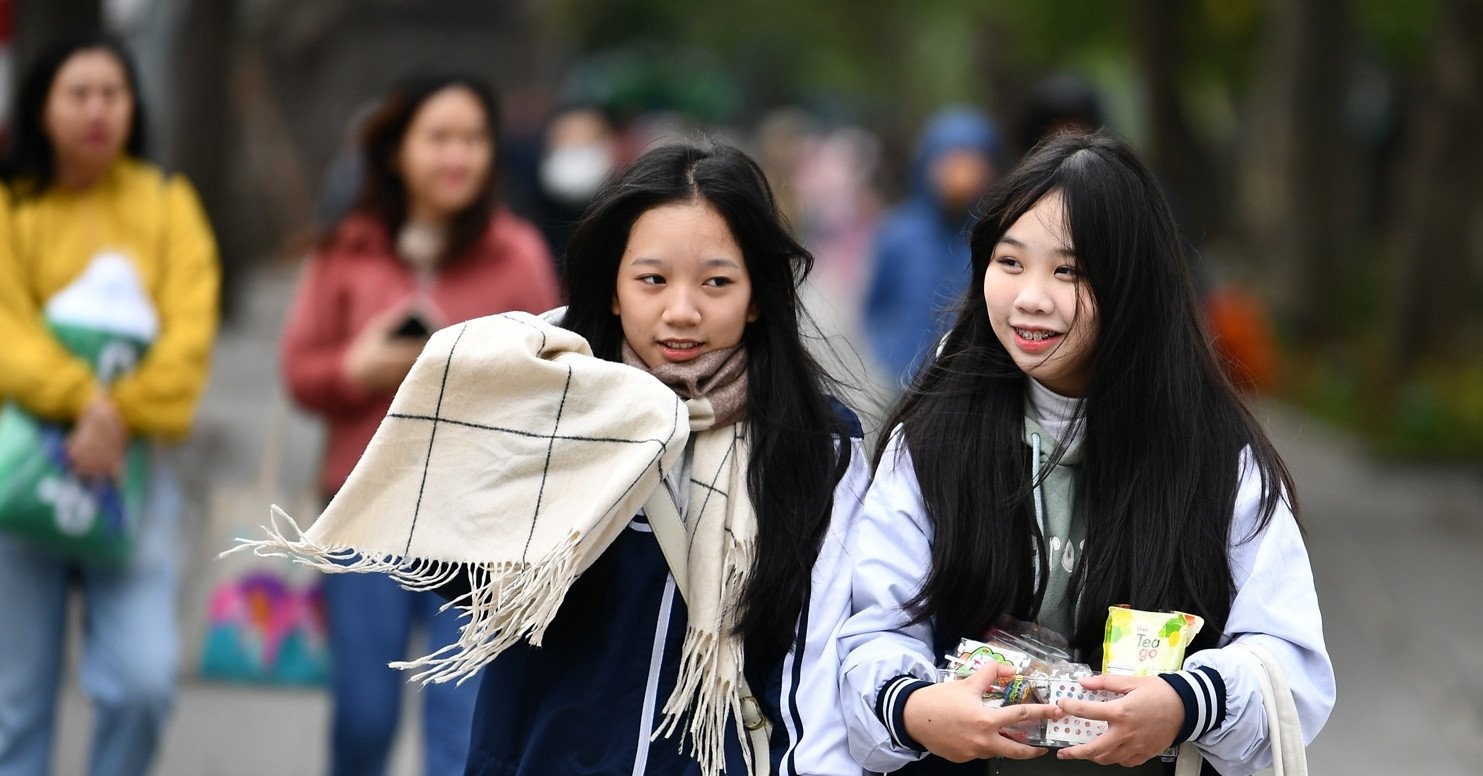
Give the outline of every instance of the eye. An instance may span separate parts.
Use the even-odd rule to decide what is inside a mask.
[[[710,278],[703,282],[703,285],[719,288],[724,288],[734,283],[735,281],[728,277],[719,276],[717,277]]]
[[[1018,270],[1022,268],[1020,263],[1016,258],[1008,256],[1001,256],[994,259],[994,263],[1007,270]]]
[[[637,279],[639,283],[649,285],[662,285],[665,283],[665,279],[661,276],[656,274],[646,274],[638,277]]]
[[[1069,265],[1061,265],[1055,271],[1056,275],[1065,279],[1075,280],[1080,278],[1081,274],[1075,266]]]

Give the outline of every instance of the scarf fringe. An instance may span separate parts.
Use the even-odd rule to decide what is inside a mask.
[[[741,639],[732,633],[733,617],[725,616],[721,633],[687,626],[681,649],[681,661],[674,689],[662,710],[663,718],[651,738],[671,737],[687,713],[690,721],[684,725],[684,735],[692,741],[692,753],[705,776],[714,776],[725,770],[725,738],[728,716],[733,722],[748,773],[757,773],[744,721],[737,680],[743,674],[744,654]],[[730,542],[724,561],[724,579],[721,603],[724,612],[733,613],[751,565],[756,543],[750,540]]]
[[[509,562],[490,564],[467,564],[382,553],[366,553],[344,545],[322,545],[308,537],[293,518],[276,506],[271,507],[269,525],[263,528],[267,539],[237,539],[238,544],[217,557],[248,550],[259,557],[282,557],[326,573],[386,573],[403,588],[414,591],[434,590],[467,572],[471,591],[441,606],[443,610],[455,606],[468,621],[461,626],[459,640],[422,657],[390,664],[394,668],[417,671],[411,678],[422,683],[464,682],[512,645],[525,638],[534,646],[540,646],[548,627],[577,576],[579,533],[573,531],[544,558],[531,562]],[[287,530],[279,525],[278,518],[287,522]]]
[[[732,639],[720,640],[716,634],[693,628],[687,628],[681,651],[682,660],[675,688],[662,710],[664,717],[651,738],[671,737],[685,715],[689,716],[682,733],[691,740],[692,753],[704,774],[711,776],[722,772],[725,762],[725,730],[729,716],[734,722],[749,773],[754,770],[751,755],[741,717],[742,711],[734,679],[740,672],[728,673],[721,669],[721,648],[732,653],[731,665],[740,667],[742,657],[740,648]]]

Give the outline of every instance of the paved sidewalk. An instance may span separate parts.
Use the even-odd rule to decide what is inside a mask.
[[[1397,467],[1369,459],[1348,438],[1284,407],[1265,403],[1258,408],[1298,481],[1330,650],[1337,666],[1340,705],[1309,753],[1314,774],[1424,774],[1458,776],[1483,772],[1483,609],[1478,603],[1483,581],[1483,473],[1477,468]],[[209,557],[220,549],[198,531],[189,537],[181,618],[187,638],[182,691],[156,776],[250,776],[324,773],[328,706],[323,692],[255,689],[200,682],[189,671],[195,660]],[[249,486],[256,476],[266,419],[277,396],[276,339],[292,288],[291,270],[268,270],[249,291],[242,320],[221,337],[197,432],[180,456],[194,503],[205,504],[212,488]],[[310,487],[319,446],[314,422],[291,413],[278,499]],[[75,683],[68,686],[60,714],[58,776],[84,773],[89,726],[86,706]],[[415,736],[404,735],[395,746],[396,776],[418,774]]]

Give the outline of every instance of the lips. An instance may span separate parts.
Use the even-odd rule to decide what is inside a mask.
[[[692,359],[701,354],[703,343],[692,340],[664,340],[657,343],[661,352],[667,360],[673,362],[686,361]]]
[[[1055,347],[1064,336],[1064,334],[1056,331],[1034,327],[1013,327],[1015,345],[1024,352],[1035,354],[1043,353]]]

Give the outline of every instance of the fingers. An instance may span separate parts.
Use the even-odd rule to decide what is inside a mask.
[[[1002,707],[1002,712],[1008,716],[1003,725],[1011,725],[1029,721],[1052,720],[1059,719],[1066,713],[1062,708],[1053,704],[1040,704],[1028,703]]]
[[[1015,667],[994,662],[983,666],[969,676],[966,683],[975,690],[980,693],[997,684],[1001,678],[1008,678],[1014,676],[1016,672]]]
[[[1125,694],[1137,687],[1140,677],[1133,677],[1120,675],[1102,674],[1096,674],[1080,678],[1083,687],[1089,690],[1105,690],[1121,694]]]
[[[1059,708],[1063,710],[1065,714],[1091,720],[1111,721],[1115,713],[1116,708],[1109,708],[1113,702],[1107,701],[1089,701],[1070,699],[1062,699],[1059,703]]]
[[[1035,747],[1018,743],[1006,737],[1000,736],[1002,743],[995,747],[996,751],[988,756],[999,756],[1011,759],[1022,760],[1032,759],[1044,755],[1047,750],[1041,747]]]

